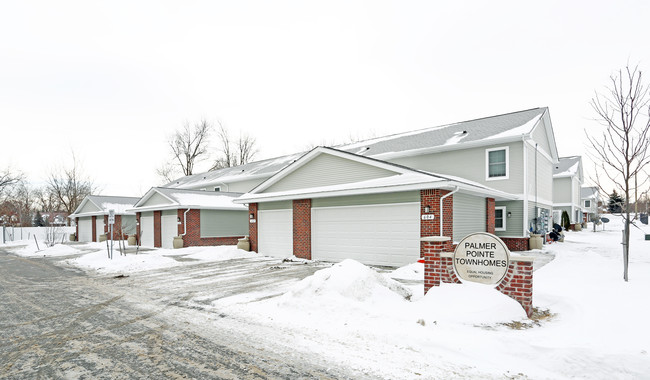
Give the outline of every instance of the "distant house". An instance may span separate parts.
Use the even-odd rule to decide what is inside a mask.
[[[98,242],[100,235],[109,234],[108,214],[111,209],[115,214],[115,222],[113,226],[113,239],[116,240],[122,237],[126,238],[124,234],[129,235],[135,233],[136,223],[135,213],[126,210],[132,208],[139,198],[135,197],[89,195],[84,199],[73,213],[68,217],[76,221],[76,232],[77,240],[83,242]]]
[[[593,217],[599,215],[599,205],[601,202],[598,187],[581,187],[581,197],[583,216],[583,222],[590,222]]]
[[[560,158],[558,163],[553,167],[553,218],[556,223],[560,223],[562,211],[566,211],[569,216],[571,224],[580,223],[583,221],[583,217],[581,195],[581,191],[583,180],[583,173],[582,160],[580,156],[573,156],[571,157],[564,157]]]
[[[193,190],[173,188],[156,187],[151,189],[128,210],[135,214],[138,222],[138,228],[137,235],[142,246],[151,247],[172,248],[175,237],[179,236],[183,238],[183,246],[230,245],[236,245],[238,240],[248,234],[248,210],[245,206],[234,204],[233,200],[243,194],[220,191]]]

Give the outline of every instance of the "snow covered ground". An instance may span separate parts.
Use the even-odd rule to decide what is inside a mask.
[[[246,322],[245,336],[270,349],[286,351],[288,360],[313,360],[336,363],[378,378],[443,378],[448,379],[499,378],[561,379],[566,378],[603,379],[650,379],[650,241],[643,240],[648,226],[632,229],[629,282],[622,281],[621,218],[611,215],[611,222],[596,231],[568,232],[564,242],[545,245],[543,250],[530,252],[542,261],[556,257],[534,273],[534,304],[538,313],[529,320],[518,303],[488,287],[470,284],[458,285],[444,284],[423,296],[423,265],[415,263],[388,273],[348,260],[324,269],[294,284],[282,295],[269,298],[240,295],[217,299],[188,315],[201,325],[220,324],[218,328],[235,328]],[[122,256],[116,251],[112,260],[107,259],[105,243],[59,245],[40,251],[32,243],[11,252],[24,256],[61,256],[64,263],[99,273],[131,273],[210,261],[252,257],[256,255],[229,247],[201,247],[172,250],[161,249]],[[217,311],[229,318],[212,317]],[[78,257],[79,252],[89,252]]]

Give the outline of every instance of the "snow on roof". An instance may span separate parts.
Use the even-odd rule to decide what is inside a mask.
[[[538,108],[434,127],[375,138],[350,144],[337,146],[336,149],[368,157],[374,157],[385,154],[446,146],[485,142],[486,144],[495,139],[516,138],[531,132],[547,110],[547,107]],[[250,163],[179,178],[165,185],[164,188],[198,188],[263,177],[270,177],[301,157],[307,152],[294,154]]]
[[[90,201],[100,209],[100,211],[92,212],[76,213],[84,203],[83,201],[77,209],[70,217],[98,215],[107,215],[109,210],[114,210],[116,215],[134,215],[134,213],[127,210],[132,208],[140,198],[136,197],[110,196],[94,195],[88,195],[84,200],[85,202]]]
[[[180,189],[157,187],[150,190],[161,194],[170,199],[171,203],[167,205],[143,206],[139,206],[135,208],[136,211],[154,209],[189,208],[215,209],[226,210],[248,210],[245,206],[233,203],[233,200],[242,195],[242,193],[216,192],[211,191],[195,190]]]
[[[581,158],[580,156],[575,156],[571,157],[565,157],[559,158],[559,162],[553,166],[553,177],[556,178],[565,177],[569,177],[574,176],[578,174],[580,170]]]
[[[598,198],[599,193],[598,188],[599,187],[582,187],[581,190],[581,198]]]
[[[346,145],[337,146],[336,149],[357,153],[361,147],[366,148],[365,156],[371,156],[445,146],[482,142],[488,143],[490,140],[519,137],[526,134],[530,134],[548,108],[543,107],[473,120],[392,135]]]
[[[274,174],[303,155],[305,153],[298,153],[285,156],[263,160],[236,166],[207,172],[184,177],[177,179],[163,186],[165,188],[186,188],[190,187],[195,188],[205,186],[217,185],[225,183],[242,181],[259,177],[269,177]]]

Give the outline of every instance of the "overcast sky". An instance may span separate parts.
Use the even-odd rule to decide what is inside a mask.
[[[0,1],[0,169],[8,164],[23,171],[34,184],[42,183],[53,168],[70,163],[72,150],[104,194],[138,196],[163,182],[154,172],[170,156],[166,142],[175,129],[203,118],[226,125],[233,133],[245,132],[257,137],[260,159],[297,152],[311,145],[344,141],[349,137],[373,137],[538,107],[549,106],[560,156],[585,155],[584,130],[597,127],[588,101],[608,84],[609,76],[628,62],[649,69],[650,1],[480,1],[369,1]],[[585,156],[585,167],[592,165]]]

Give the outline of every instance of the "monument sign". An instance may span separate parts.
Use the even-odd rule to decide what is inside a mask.
[[[454,269],[459,278],[463,280],[485,284],[493,285],[498,283],[503,279],[507,272],[509,266],[510,254],[508,249],[501,239],[492,234],[484,232],[479,232],[468,235],[459,242],[454,253],[453,262]]]

